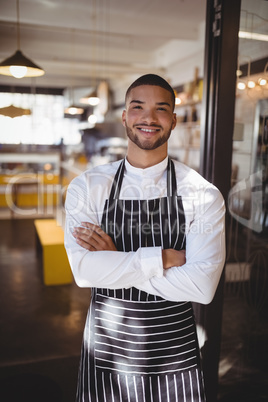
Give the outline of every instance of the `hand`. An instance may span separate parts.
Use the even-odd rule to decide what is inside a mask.
[[[185,250],[178,250],[180,251],[173,249],[164,249],[166,250],[162,250],[162,254],[163,266],[164,269],[168,269],[175,266],[181,266],[185,264],[186,262],[185,254]]]
[[[105,233],[98,225],[92,224],[88,222],[82,222],[83,227],[76,227],[73,232],[73,236],[76,238],[76,242],[81,246],[86,249],[90,251],[103,251],[107,250],[112,251],[117,251],[117,250],[110,236]]]

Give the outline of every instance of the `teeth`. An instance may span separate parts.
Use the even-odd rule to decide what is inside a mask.
[[[143,128],[140,130],[147,132],[153,132],[156,130],[154,129],[147,129]]]

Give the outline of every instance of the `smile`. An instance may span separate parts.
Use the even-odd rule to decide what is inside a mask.
[[[136,127],[141,131],[147,133],[154,133],[158,131],[160,131],[160,130],[159,128],[155,128],[151,129],[142,127]]]

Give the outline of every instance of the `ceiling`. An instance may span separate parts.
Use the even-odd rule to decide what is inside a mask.
[[[19,0],[20,48],[22,52],[45,70],[45,75],[35,79],[38,87],[89,87],[102,78],[112,82],[123,80],[136,75],[152,72],[165,74],[170,64],[180,63],[193,44],[203,44],[206,8],[206,0],[81,0]],[[0,61],[12,55],[17,49],[17,23],[16,0],[0,0]],[[246,30],[255,30],[268,34],[268,2],[264,0],[242,0],[241,22]],[[240,40],[239,51],[245,61],[249,54],[254,60],[268,54],[268,42],[245,40]],[[14,78],[0,75],[0,85],[15,85],[31,85],[31,79],[23,78],[18,81]],[[253,42],[255,51],[252,50]]]

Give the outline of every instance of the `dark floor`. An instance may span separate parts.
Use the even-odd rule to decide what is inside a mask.
[[[226,270],[231,263],[238,267],[239,277],[244,280],[225,281],[222,328],[221,353],[219,373],[219,393],[218,402],[257,402],[268,401],[268,240],[267,233],[261,233],[257,234],[243,226],[237,223],[232,228],[231,224],[227,230],[227,261]]]
[[[1,300],[0,329],[0,402],[7,402],[54,402],[73,402],[75,398],[76,383],[83,328],[89,303],[90,289],[80,289],[75,285],[51,286],[47,287],[42,284],[41,267],[38,256],[35,251],[35,243],[33,219],[0,220],[0,296]]]
[[[42,268],[35,250],[35,242],[33,220],[29,219],[0,220],[0,295],[1,301],[0,328],[0,402],[74,402],[82,334],[89,302],[90,293],[88,289],[80,289],[75,284],[60,286],[43,286],[41,276]],[[245,303],[238,292],[229,291],[225,299],[224,307],[222,348],[220,368],[219,402],[259,402],[268,400],[268,378],[267,374],[268,348],[268,325],[267,306],[256,313],[254,306]]]

